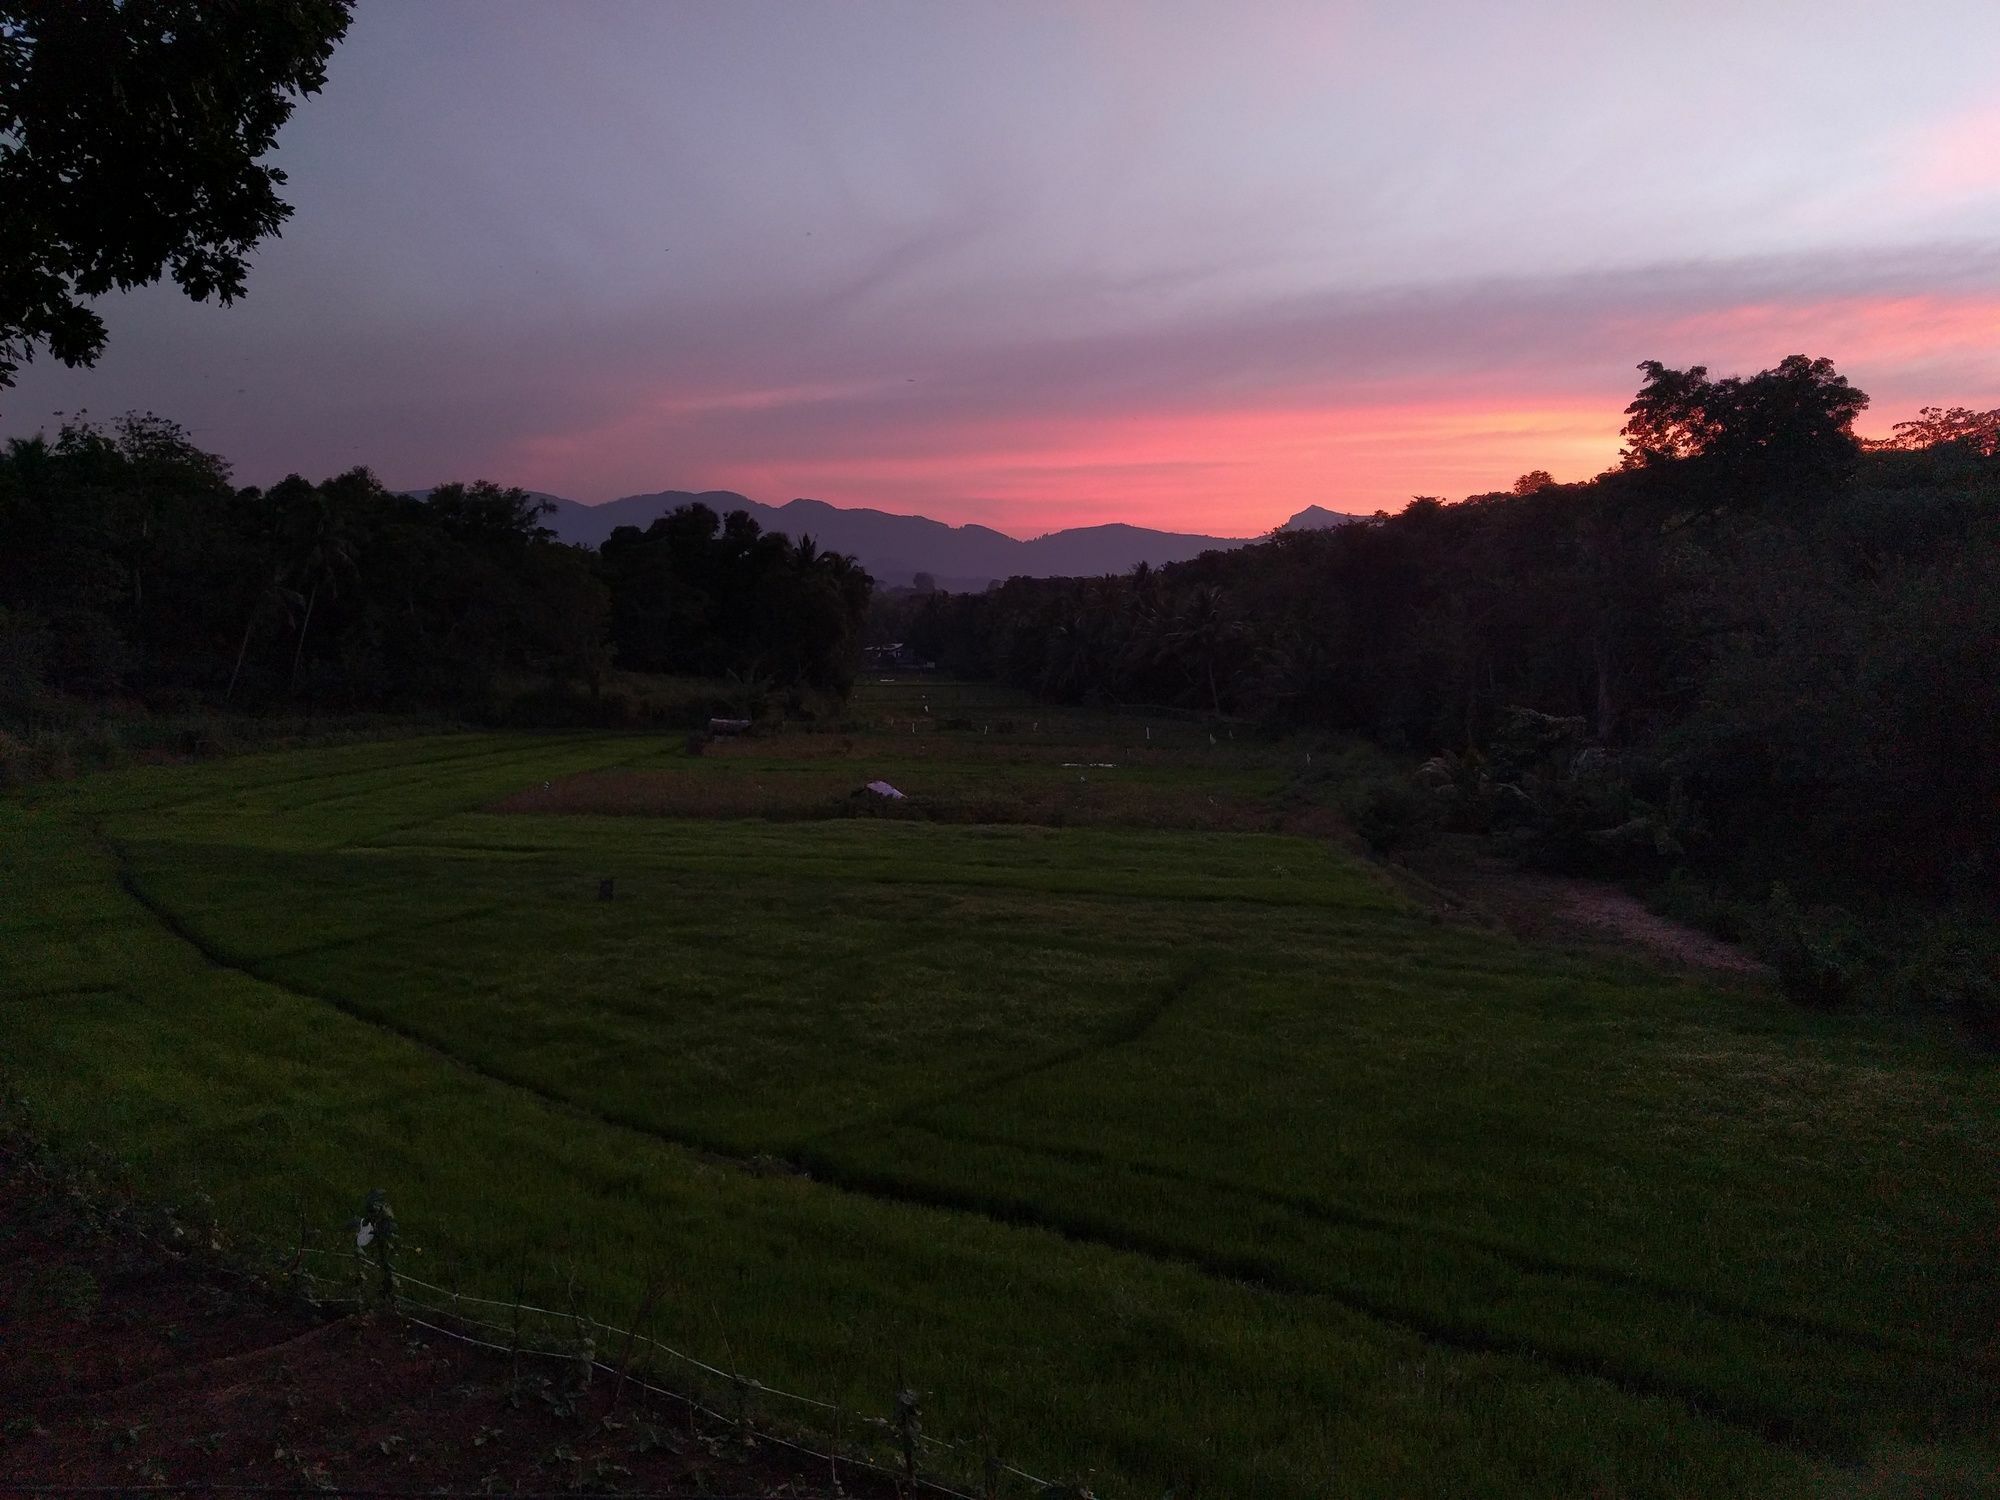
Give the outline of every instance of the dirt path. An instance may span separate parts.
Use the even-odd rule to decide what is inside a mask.
[[[1550,877],[1551,895],[1563,903],[1556,920],[1562,924],[1605,934],[1613,939],[1675,964],[1755,976],[1768,972],[1767,966],[1741,949],[1651,911],[1633,897],[1612,887],[1587,882]]]
[[[1769,967],[1740,948],[1653,912],[1631,895],[1607,883],[1525,870],[1481,851],[1473,840],[1449,839],[1410,857],[1405,864],[1424,884],[1474,920],[1484,920],[1529,940],[1578,942],[1610,946],[1673,965],[1748,977],[1766,975]]]

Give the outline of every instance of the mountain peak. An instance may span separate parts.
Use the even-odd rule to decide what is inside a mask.
[[[795,535],[808,532],[823,549],[853,555],[869,573],[887,585],[907,584],[920,572],[955,590],[975,590],[1010,576],[1093,576],[1125,573],[1142,561],[1154,566],[1191,559],[1206,551],[1239,547],[1252,539],[1183,534],[1118,523],[1061,530],[1025,541],[978,524],[954,525],[927,517],[836,505],[802,496],[772,507],[728,491],[689,492],[669,490],[625,497],[594,506],[559,500],[546,520],[564,541],[596,546],[618,525],[644,526],[678,506],[699,501],[720,513],[742,509],[765,529]]]
[[[1366,519],[1366,517],[1358,514],[1332,511],[1315,503],[1296,513],[1279,527],[1278,531],[1297,531],[1327,529]]]

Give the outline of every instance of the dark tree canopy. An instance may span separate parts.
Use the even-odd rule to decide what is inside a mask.
[[[1753,376],[1710,379],[1704,365],[1676,371],[1655,360],[1640,363],[1646,380],[1626,412],[1624,468],[1654,470],[1665,464],[1695,464],[1702,471],[1685,479],[1716,506],[1791,505],[1834,484],[1861,450],[1852,426],[1870,399],[1838,373],[1830,360],[1794,355]]]
[[[1973,456],[1989,458],[2000,455],[2000,409],[1981,411],[1963,407],[1944,408],[1928,406],[1920,409],[1918,418],[1894,424],[1892,437],[1875,445],[1879,449],[1910,451],[1919,451],[1932,448],[1958,448]]]
[[[1671,369],[1658,360],[1647,360],[1637,366],[1646,377],[1639,392],[1625,410],[1628,421],[1620,434],[1629,440],[1621,458],[1625,468],[1643,468],[1699,456],[1715,441],[1720,416],[1714,409],[1715,384],[1708,379],[1707,366],[1696,365],[1684,370]]]
[[[660,517],[645,529],[627,525],[615,529],[600,550],[600,570],[611,599],[611,639],[621,665],[645,671],[733,677],[844,696],[849,687],[873,580],[848,556],[821,550],[811,537],[765,532],[742,510],[722,517],[698,502]]]
[[[171,277],[191,298],[228,303],[245,291],[246,256],[261,239],[276,232],[292,210],[276,196],[285,174],[261,163],[300,98],[324,86],[326,61],[349,24],[351,0],[0,0],[0,389],[40,345],[67,365],[92,364],[106,343],[105,327],[87,299]]]
[[[613,667],[725,674],[802,704],[848,687],[872,581],[848,559],[699,507],[674,513],[644,533],[626,527],[599,554],[560,543],[542,523],[546,501],[487,482],[441,485],[424,497],[390,492],[365,468],[313,483],[295,474],[264,490],[234,488],[228,467],[168,420],[132,414],[108,428],[72,420],[53,441],[38,436],[0,444],[0,740],[73,702],[134,702],[162,710],[420,710],[542,722],[625,721],[648,704],[605,689]]]

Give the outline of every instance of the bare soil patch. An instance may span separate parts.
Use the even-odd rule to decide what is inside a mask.
[[[1187,747],[1090,739],[1045,739],[1025,733],[942,731],[916,720],[918,732],[786,732],[717,737],[706,744],[701,754],[707,759],[809,761],[934,761],[955,765],[1001,765],[1058,767],[1066,763],[1112,763],[1118,768],[1185,766],[1191,758]],[[1230,746],[1230,763],[1253,763],[1259,758],[1252,748]]]
[[[731,1430],[600,1373],[585,1389],[566,1383],[571,1364],[482,1350],[386,1315],[329,1315],[281,1296],[214,1257],[179,1253],[131,1235],[104,1235],[76,1203],[26,1172],[1,1146],[0,1150],[0,1493],[27,1486],[274,1486],[300,1492],[633,1493],[719,1497],[889,1496],[888,1483],[843,1464],[837,1489],[825,1462]]]
[[[1769,974],[1768,966],[1740,948],[1654,912],[1630,894],[1606,883],[1528,870],[1481,851],[1475,840],[1452,838],[1407,856],[1403,862],[1430,890],[1467,917],[1500,926],[1522,938],[1610,946],[1678,966],[1749,977]]]
[[[490,806],[496,812],[547,815],[593,815],[725,819],[805,820],[865,816],[933,822],[1142,827],[1190,830],[1264,831],[1278,827],[1279,815],[1263,800],[1187,785],[1121,781],[1098,766],[1046,767],[1011,773],[999,768],[971,774],[958,767],[936,780],[892,770],[886,778],[906,795],[901,800],[876,796],[864,788],[885,773],[860,761],[824,769],[697,769],[625,770],[582,773],[513,793]]]

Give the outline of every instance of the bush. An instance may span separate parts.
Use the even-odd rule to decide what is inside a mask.
[[[1549,772],[1570,767],[1589,746],[1585,720],[1579,716],[1555,716],[1517,705],[1503,708],[1487,749],[1494,780],[1504,782],[1518,781],[1538,771]]]
[[[1721,885],[1682,866],[1674,869],[1665,883],[1654,895],[1651,904],[1661,914],[1732,943],[1745,941],[1755,925],[1744,903]]]
[[[1815,1009],[1831,1010],[1854,998],[1870,968],[1868,947],[1859,923],[1844,909],[1832,906],[1802,907],[1782,883],[1775,884],[1762,921],[1759,946],[1776,971],[1783,990],[1794,999]]]
[[[40,781],[66,779],[126,762],[131,756],[119,733],[119,725],[88,719],[65,721],[53,717],[22,736],[0,731],[0,789],[16,788]]]
[[[1315,747],[1305,768],[1295,775],[1278,798],[1282,809],[1331,808],[1379,856],[1419,844],[1433,833],[1445,814],[1434,792],[1405,773],[1402,767],[1380,749],[1363,741]]]
[[[1533,865],[1600,875],[1655,872],[1685,856],[1704,832],[1697,808],[1680,779],[1668,779],[1653,760],[1631,753],[1617,754],[1586,741],[1584,721],[1516,707],[1505,710],[1485,752],[1441,753],[1424,763],[1415,776],[1440,818],[1455,830],[1490,834],[1501,851]]]
[[[1477,751],[1469,751],[1463,755],[1453,752],[1440,753],[1424,763],[1415,774],[1415,781],[1428,795],[1440,820],[1455,831],[1477,833],[1488,832],[1492,810],[1491,784]]]
[[[700,696],[653,694],[620,686],[592,694],[560,686],[550,685],[504,696],[495,696],[472,716],[479,722],[492,728],[659,729],[686,730],[704,728],[711,717],[738,717],[741,709],[720,691]]]
[[[1893,986],[1900,999],[1915,1006],[1942,1011],[1955,1017],[1983,1046],[2000,1049],[2000,936],[1991,920],[1956,911],[1930,920],[1895,972]]]
[[[30,713],[43,697],[46,665],[51,655],[52,642],[47,628],[35,618],[0,607],[0,714],[10,719],[19,719]]]
[[[0,729],[0,792],[30,784],[47,774],[41,759],[28,744]]]
[[[1435,828],[1436,808],[1434,797],[1405,777],[1376,775],[1361,777],[1341,784],[1336,799],[1350,826],[1376,854],[1385,855],[1422,842]]]

